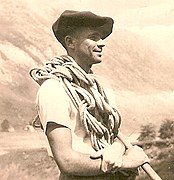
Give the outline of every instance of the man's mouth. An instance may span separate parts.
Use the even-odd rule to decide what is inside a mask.
[[[97,52],[101,53],[103,51],[100,49],[96,49],[92,51]]]
[[[93,51],[96,53],[101,57],[102,55],[102,51],[100,50],[101,51],[95,50]]]
[[[102,53],[100,52],[95,52],[96,56],[101,57],[102,57]]]

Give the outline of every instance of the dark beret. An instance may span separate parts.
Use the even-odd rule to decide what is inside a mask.
[[[52,28],[55,36],[60,43],[63,43],[63,40],[66,35],[67,35],[68,31],[69,28],[74,27],[72,28],[85,27],[94,27],[101,33],[102,37],[102,39],[104,39],[112,33],[113,25],[114,22],[112,18],[108,17],[103,17],[95,14],[89,11],[77,11],[67,10],[65,11],[64,11],[53,25]]]

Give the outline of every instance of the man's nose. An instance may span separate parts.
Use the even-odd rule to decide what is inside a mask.
[[[100,49],[101,48],[105,46],[105,41],[103,39],[99,39],[101,40],[97,41],[97,45]]]

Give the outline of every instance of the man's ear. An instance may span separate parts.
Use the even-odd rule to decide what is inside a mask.
[[[67,47],[71,49],[74,49],[75,45],[74,47],[74,42],[75,42],[74,38],[68,35],[65,37],[65,41],[66,47]]]

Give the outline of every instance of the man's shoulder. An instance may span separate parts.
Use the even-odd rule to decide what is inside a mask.
[[[60,93],[64,92],[64,90],[61,82],[57,79],[48,79],[44,81],[40,87],[38,91],[38,93],[49,93],[47,92],[52,93]]]
[[[40,87],[43,88],[55,86],[60,86],[61,82],[60,84],[60,80],[51,78],[50,78],[46,80],[45,80]]]

